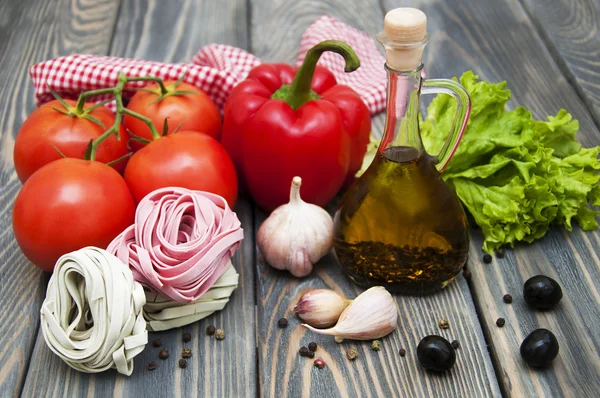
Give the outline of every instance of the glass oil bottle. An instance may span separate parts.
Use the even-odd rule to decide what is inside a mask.
[[[441,79],[422,81],[421,74],[423,67],[421,56],[428,39],[425,14],[413,8],[401,8],[389,12],[386,16],[383,31],[377,37],[386,50],[387,90],[387,115],[384,133],[373,162],[360,178],[346,192],[334,219],[334,249],[342,268],[355,283],[367,287],[380,285],[395,293],[406,294],[428,294],[444,288],[460,271],[467,259],[469,239],[465,213],[456,195],[441,178],[441,172],[452,156],[464,131],[470,110],[470,99],[464,88],[454,81]],[[437,156],[431,156],[424,150],[420,135],[418,114],[421,93],[444,93],[453,96],[458,102],[457,113],[446,143]]]

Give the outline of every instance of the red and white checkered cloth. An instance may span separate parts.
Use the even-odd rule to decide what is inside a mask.
[[[234,86],[246,77],[251,69],[261,63],[258,58],[244,50],[230,46],[218,44],[212,44],[204,47],[193,57],[190,63],[170,64],[151,61],[81,54],[75,54],[50,60],[31,66],[29,71],[34,86],[37,105],[53,100],[48,85],[63,98],[76,99],[81,92],[117,86],[119,72],[123,72],[129,77],[151,76],[166,79],[176,80],[185,73],[184,81],[196,86],[207,93],[221,110]],[[382,111],[385,106],[386,74],[384,68],[385,59],[378,51],[373,39],[363,32],[353,28],[330,16],[321,16],[303,33],[297,63],[301,63],[308,49],[323,40],[336,39],[346,42],[354,49],[361,61],[361,68],[351,73],[344,73],[344,58],[337,54],[329,52],[324,53],[318,63],[328,68],[335,74],[338,83],[348,85],[360,94],[372,114]],[[127,88],[143,87],[148,82],[131,82]],[[97,95],[93,100],[98,101],[107,99]]]

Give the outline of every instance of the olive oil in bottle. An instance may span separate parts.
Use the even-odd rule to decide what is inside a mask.
[[[421,54],[427,41],[425,15],[419,10],[404,8],[390,11],[386,17],[384,30],[377,38],[385,46],[387,57],[386,67],[388,78],[387,115],[384,134],[376,156],[367,170],[346,192],[334,219],[334,247],[336,255],[343,269],[354,282],[365,287],[380,285],[393,292],[405,294],[426,294],[440,290],[453,280],[467,260],[469,238],[465,213],[456,195],[443,180],[440,173],[448,162],[460,139],[468,117],[470,103],[467,92],[457,83],[447,80],[429,80],[423,83],[421,79]],[[431,156],[424,150],[420,135],[418,115],[421,88],[429,93],[441,92],[453,95],[458,102],[458,113],[447,143],[438,156]]]

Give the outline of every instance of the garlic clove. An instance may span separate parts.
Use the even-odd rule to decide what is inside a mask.
[[[319,328],[325,328],[335,325],[344,309],[352,302],[340,294],[332,290],[324,289],[317,289],[305,293],[300,299],[294,308],[295,313],[304,321],[311,326]]]
[[[386,336],[396,328],[397,324],[398,309],[395,301],[389,292],[384,288],[380,286],[376,286],[369,289],[357,297],[342,313],[337,323],[334,327],[327,329],[317,329],[307,324],[301,325],[314,332],[320,334],[331,335],[335,337],[336,342],[340,342],[344,339],[361,340],[370,340],[380,338]]]
[[[267,263],[276,269],[287,270],[296,277],[302,277],[307,275],[312,271],[313,265],[330,251],[333,244],[333,221],[331,217],[323,208],[303,201],[300,196],[300,188],[302,181],[300,177],[294,177],[291,186],[289,203],[283,205],[274,210],[271,214],[262,224],[257,233],[257,245]]]

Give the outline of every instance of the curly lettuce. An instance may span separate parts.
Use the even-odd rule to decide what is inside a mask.
[[[471,116],[461,143],[442,176],[453,188],[484,233],[484,250],[490,252],[504,245],[512,246],[519,241],[531,242],[545,235],[551,224],[562,225],[571,231],[573,219],[586,231],[598,228],[597,217],[600,213],[591,207],[600,205],[600,162],[599,158],[600,147],[582,148],[576,138],[579,125],[565,109],[543,121],[534,120],[531,113],[522,106],[510,111],[505,108],[511,94],[504,82],[494,84],[479,80],[473,72],[469,71],[462,75],[460,82],[469,92],[472,102]],[[456,104],[448,95],[438,95],[428,107],[427,116],[421,123],[421,132],[424,145],[429,153],[437,153],[443,144],[455,114]]]

